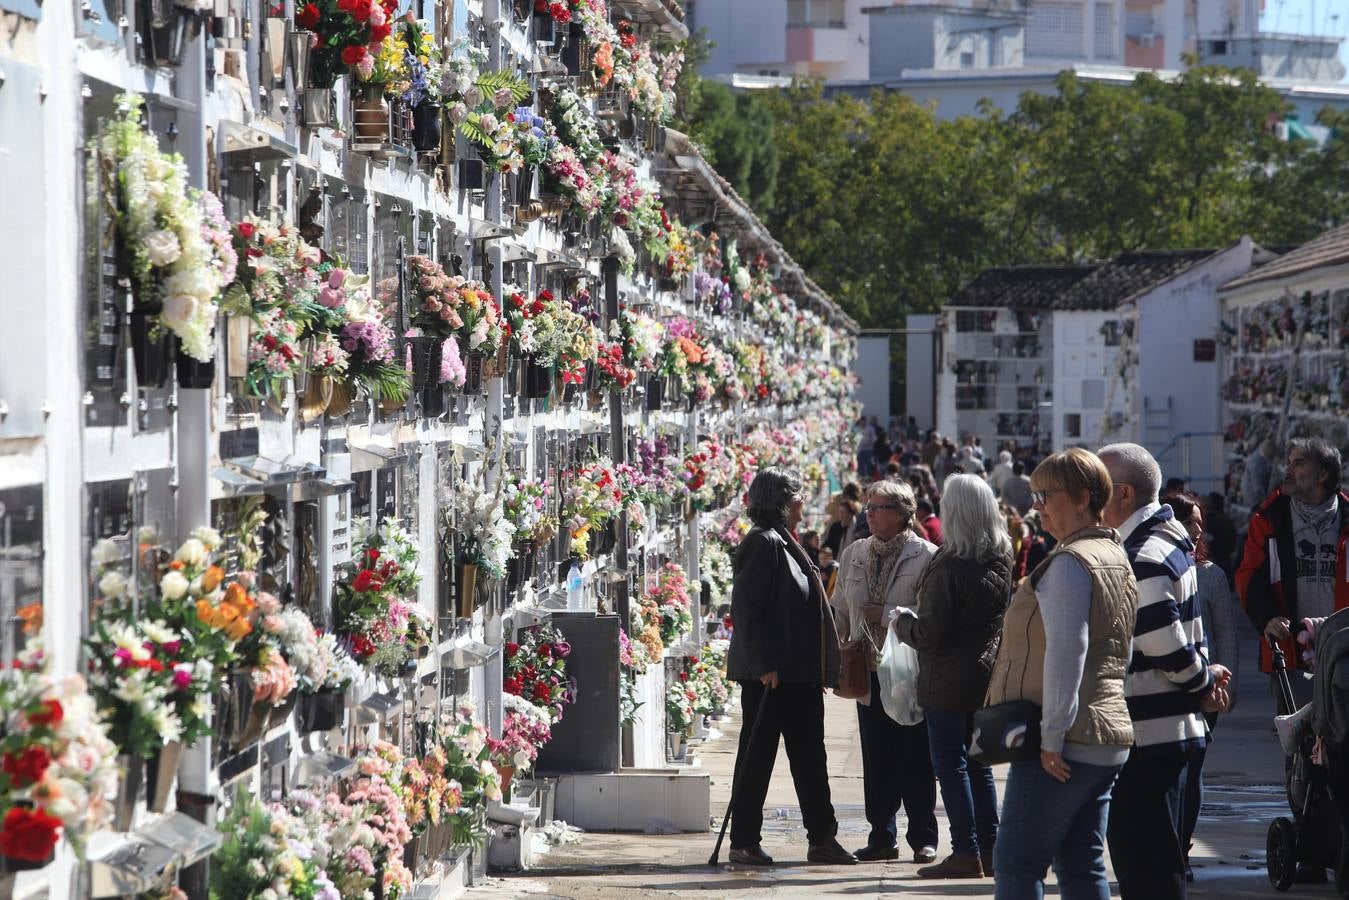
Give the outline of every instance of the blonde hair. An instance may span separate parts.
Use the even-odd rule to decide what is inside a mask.
[[[1064,490],[1076,497],[1085,491],[1088,497],[1088,506],[1092,515],[1099,516],[1109,500],[1112,490],[1112,482],[1108,469],[1097,455],[1081,448],[1072,448],[1065,451],[1052,454],[1040,463],[1031,474],[1031,487],[1033,491]]]

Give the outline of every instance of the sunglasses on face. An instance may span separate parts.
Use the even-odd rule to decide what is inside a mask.
[[[1058,492],[1059,489],[1051,489],[1043,491],[1032,491],[1031,495],[1032,501],[1032,505],[1037,506],[1044,506],[1051,495]]]
[[[863,508],[865,513],[870,513],[882,510],[897,510],[898,506],[891,504],[880,504],[878,505],[869,505]]]

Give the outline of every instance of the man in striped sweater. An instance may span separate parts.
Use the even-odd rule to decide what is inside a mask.
[[[1127,900],[1169,900],[1186,897],[1184,851],[1180,844],[1180,803],[1182,780],[1191,749],[1207,741],[1202,711],[1227,708],[1228,669],[1208,663],[1202,653],[1203,626],[1195,611],[1197,580],[1191,542],[1184,527],[1175,521],[1170,507],[1157,502],[1162,477],[1158,464],[1143,447],[1128,443],[1108,445],[1098,453],[1113,479],[1112,495],[1103,515],[1105,522],[1119,531],[1138,585],[1137,615],[1125,690],[1136,742],[1114,788],[1107,838],[1121,897]]]

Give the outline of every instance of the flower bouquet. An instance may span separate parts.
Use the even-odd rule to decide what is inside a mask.
[[[508,799],[510,779],[517,772],[527,772],[537,758],[539,750],[551,739],[551,720],[547,712],[528,700],[518,695],[507,693],[503,695],[503,719],[500,739],[489,738],[490,758],[502,777],[502,790]]]
[[[230,814],[218,824],[226,838],[211,860],[211,897],[304,897],[313,900],[340,900],[343,895],[329,877],[316,850],[324,838],[303,819],[293,814],[282,804],[261,805],[243,785],[238,788]]]
[[[458,795],[448,799],[457,800],[457,804],[447,804],[447,815],[451,828],[451,838],[454,845],[482,848],[488,836],[486,814],[487,801],[499,801],[502,796],[500,775],[491,761],[491,750],[488,733],[478,718],[476,708],[471,701],[461,700],[456,706],[441,715],[437,730],[438,745],[445,760],[443,775],[448,782],[458,786]]]
[[[116,790],[115,749],[108,736],[108,726],[78,675],[58,681],[47,674],[40,641],[30,640],[9,669],[0,671],[0,872],[39,867],[51,860],[57,841],[64,835],[81,860],[87,836],[108,824],[111,800]]]
[[[396,522],[385,522],[380,529],[366,533],[360,539],[361,550],[356,560],[357,568],[349,579],[339,584],[337,606],[338,627],[354,659],[386,678],[404,677],[415,671],[418,658],[430,650],[431,625],[425,614],[413,604],[421,579],[417,570],[420,554],[413,537]],[[358,535],[368,527],[368,522],[353,523],[353,531]]]
[[[666,700],[667,732],[673,734],[685,734],[692,728],[694,713],[693,703],[697,696],[695,691],[682,682],[673,684],[667,689]]]
[[[205,201],[212,215],[204,215],[204,195],[188,187],[186,166],[178,155],[161,153],[156,138],[141,127],[140,114],[143,101],[138,95],[124,94],[118,97],[119,114],[96,141],[103,191],[101,200],[114,227],[118,266],[130,279],[135,300],[131,322],[138,380],[143,386],[160,387],[167,376],[168,349],[161,342],[170,331],[178,337],[184,354],[203,363],[212,361],[215,349],[214,332],[218,297],[237,257],[217,239],[221,220],[218,200]]]
[[[506,515],[504,506],[505,482],[499,479],[496,488],[489,491],[485,485],[461,480],[456,485],[453,498],[454,526],[458,537],[456,559],[461,566],[481,567],[493,578],[501,578],[505,573],[507,561],[515,554],[512,545],[515,529]]]
[[[592,550],[592,537],[607,526],[614,515],[621,511],[623,503],[621,488],[610,469],[602,463],[596,462],[577,469],[565,476],[566,487],[563,493],[560,519],[568,534],[571,555],[579,560],[589,560]]]
[[[382,872],[385,896],[401,896],[411,891],[413,875],[403,852],[413,838],[402,796],[404,760],[398,747],[384,741],[377,741],[357,757],[357,775],[344,801],[356,810],[356,816],[372,829],[374,840],[369,850],[376,874]]]
[[[524,577],[533,578],[536,552],[556,535],[559,525],[558,518],[548,512],[552,493],[550,484],[531,481],[522,481],[512,473],[504,482],[502,503],[504,516],[513,529],[512,540],[514,551],[507,563],[507,590],[512,593]]]
[[[692,623],[690,608],[690,586],[683,568],[676,563],[668,562],[659,571],[656,581],[646,592],[646,599],[656,607],[660,617],[660,636],[664,646],[671,646],[690,630]]]
[[[520,631],[518,642],[507,642],[505,649],[505,664],[503,676],[503,690],[537,706],[553,725],[561,720],[564,707],[575,700],[575,681],[566,672],[566,658],[570,655],[571,647],[553,625],[547,624]]]

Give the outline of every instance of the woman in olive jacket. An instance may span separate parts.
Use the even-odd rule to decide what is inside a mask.
[[[802,517],[801,479],[783,468],[761,469],[748,489],[748,515],[754,526],[736,550],[731,604],[734,626],[727,662],[728,677],[741,683],[743,719],[735,768],[730,833],[730,862],[749,865],[771,865],[773,861],[760,847],[762,815],[780,737],[784,740],[809,844],[808,861],[849,865],[857,861],[836,841],[837,821],[831,804],[824,739],[823,688],[836,685],[839,671],[838,639],[818,572],[792,534]]]
[[[917,699],[926,717],[930,750],[951,832],[952,852],[943,862],[917,870],[921,878],[976,878],[992,874],[992,853],[997,831],[997,800],[992,770],[968,757],[974,711],[982,707],[999,644],[1003,619],[1011,589],[1011,541],[994,496],[984,479],[973,475],[953,475],[946,481],[940,504],[946,542],[926,568],[917,586],[918,610],[897,609],[893,627],[898,638],[918,650]]]

